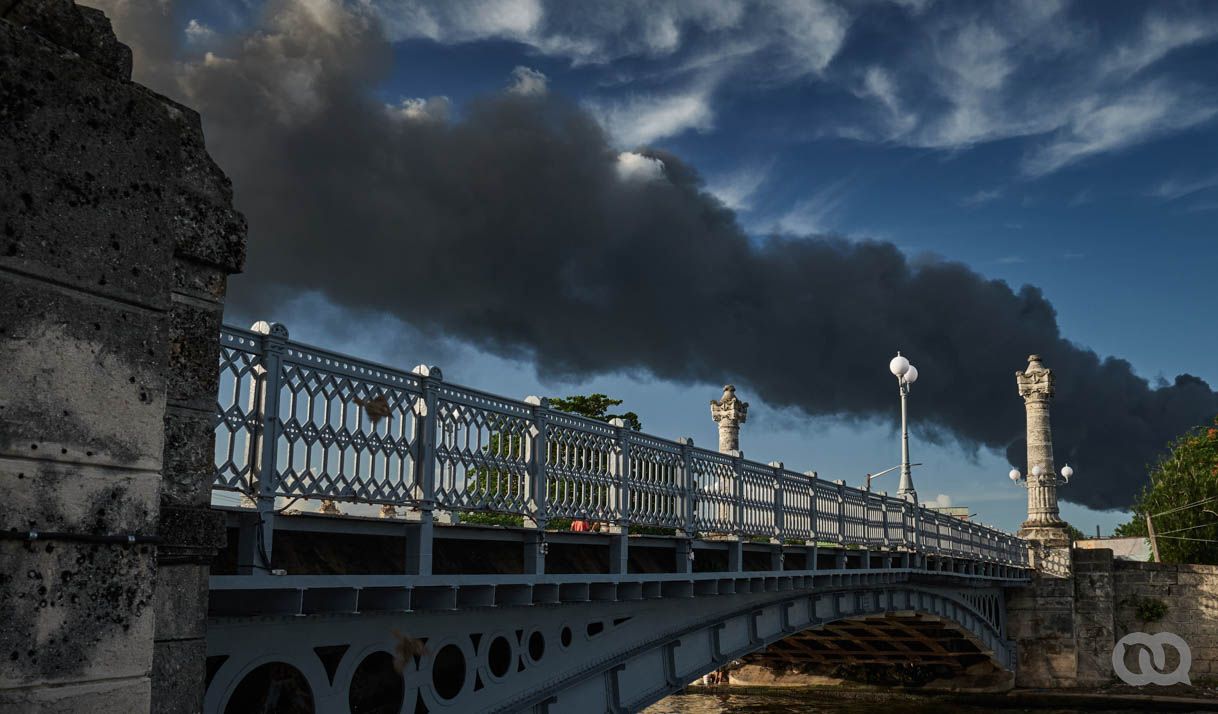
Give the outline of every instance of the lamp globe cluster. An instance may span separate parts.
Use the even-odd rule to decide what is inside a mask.
[[[897,356],[892,359],[889,366],[892,374],[900,379],[904,382],[910,384],[916,382],[918,376],[918,372],[916,367],[910,363],[908,359],[903,356],[898,352]]]

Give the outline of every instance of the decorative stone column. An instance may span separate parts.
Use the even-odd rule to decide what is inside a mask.
[[[737,399],[734,385],[725,385],[721,398],[710,402],[712,419],[718,424],[719,434],[719,451],[724,454],[737,457],[741,455],[739,437],[740,425],[747,420],[748,403]],[[726,537],[735,542],[729,551],[729,569],[739,570],[742,562],[741,544],[738,536],[721,534],[715,537]],[[735,497],[733,480],[717,478],[715,483],[706,485],[709,490],[722,496]],[[733,523],[736,505],[730,501],[720,501],[715,518],[725,524]]]
[[[1056,490],[1059,478],[1054,463],[1049,407],[1053,396],[1055,379],[1052,371],[1043,365],[1038,354],[1028,356],[1028,366],[1023,372],[1016,372],[1019,394],[1025,400],[1026,417],[1028,516],[1019,533],[1021,537],[1038,541],[1049,547],[1069,546],[1067,524],[1060,517]],[[1035,473],[1038,466],[1041,473]]]
[[[740,425],[746,421],[747,417],[748,403],[740,400],[736,397],[734,385],[725,385],[723,394],[721,398],[710,402],[712,419],[718,424],[719,432],[719,452],[727,454],[739,451],[739,435]]]

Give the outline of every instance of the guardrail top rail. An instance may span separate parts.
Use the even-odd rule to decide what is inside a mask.
[[[868,492],[786,469],[779,463],[764,464],[695,447],[689,439],[673,441],[550,409],[546,399],[514,400],[445,382],[439,369],[422,366],[408,372],[290,341],[285,327],[258,322],[250,331],[226,326],[220,331],[220,384],[216,410],[215,489],[242,493],[273,505],[276,498],[313,498],[429,509],[500,512],[541,527],[554,518],[580,518],[667,529],[687,535],[718,534],[807,544],[830,543],[868,547],[896,547],[1026,566],[1027,543],[1004,532],[943,514],[886,494]]]

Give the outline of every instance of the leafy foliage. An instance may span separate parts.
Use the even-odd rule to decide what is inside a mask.
[[[1139,597],[1134,599],[1133,603],[1136,617],[1143,622],[1153,622],[1161,620],[1167,613],[1168,607],[1166,603],[1159,599],[1151,597]]]
[[[621,418],[629,429],[641,431],[641,422],[635,412],[629,411],[619,414],[610,413],[608,409],[621,405],[623,400],[611,398],[604,394],[594,393],[590,395],[575,395],[564,398],[552,397],[549,401],[552,408],[565,412],[609,423],[612,419]]]
[[[1218,427],[1218,418],[1212,426],[1195,428],[1174,441],[1152,470],[1149,483],[1135,501],[1133,520],[1118,527],[1115,533],[1124,536],[1147,536],[1146,515],[1150,514],[1153,519],[1161,560],[1171,563],[1218,564]]]
[[[622,419],[628,428],[641,431],[641,423],[636,413],[631,411],[620,414],[609,413],[609,409],[621,405],[623,400],[613,399],[602,393],[594,393],[590,395],[574,395],[563,398],[550,398],[550,406],[554,409],[605,422],[618,418]],[[496,469],[479,469],[472,477],[471,489],[479,492],[518,495],[523,483],[510,473]],[[483,449],[485,453],[517,460],[521,456],[522,441],[519,436],[502,437],[496,432]],[[489,512],[469,512],[461,517],[462,522],[489,525],[514,526],[523,526],[523,517],[519,515]],[[546,499],[555,500],[563,498],[566,484],[552,480],[547,486]],[[557,444],[550,444],[549,463],[558,462],[573,456],[564,452]],[[565,530],[570,526],[570,519],[554,519],[547,524],[547,528]]]

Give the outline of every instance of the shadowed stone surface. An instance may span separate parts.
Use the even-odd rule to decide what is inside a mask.
[[[0,541],[0,601],[9,620],[0,631],[0,711],[194,711],[201,700],[208,557],[223,541],[223,529],[207,508],[219,324],[227,275],[240,269],[244,256],[245,220],[232,209],[230,183],[206,153],[198,114],[131,82],[131,52],[115,38],[103,13],[65,0],[0,0],[0,294],[0,482],[7,495],[0,513],[2,529],[56,531],[89,536],[136,534],[165,538],[159,547],[43,538],[32,543]]]
[[[1218,672],[1218,566],[1151,563],[1115,560],[1108,549],[1074,549],[1071,577],[1038,576],[1028,588],[1009,591],[1007,605],[1009,635],[1018,644],[1017,686],[1044,688],[1097,687],[1118,683],[1112,665],[1112,654],[1117,641],[1131,632],[1171,632],[1183,638],[1192,653],[1191,680],[1213,679]],[[1139,653],[1146,650],[1135,646],[1125,650],[1125,663],[1130,672],[1140,672]],[[1144,620],[1147,610],[1138,606],[1146,601],[1157,603],[1166,610],[1160,619]],[[1172,647],[1164,647],[1166,661],[1160,672],[1174,672],[1180,656]]]

